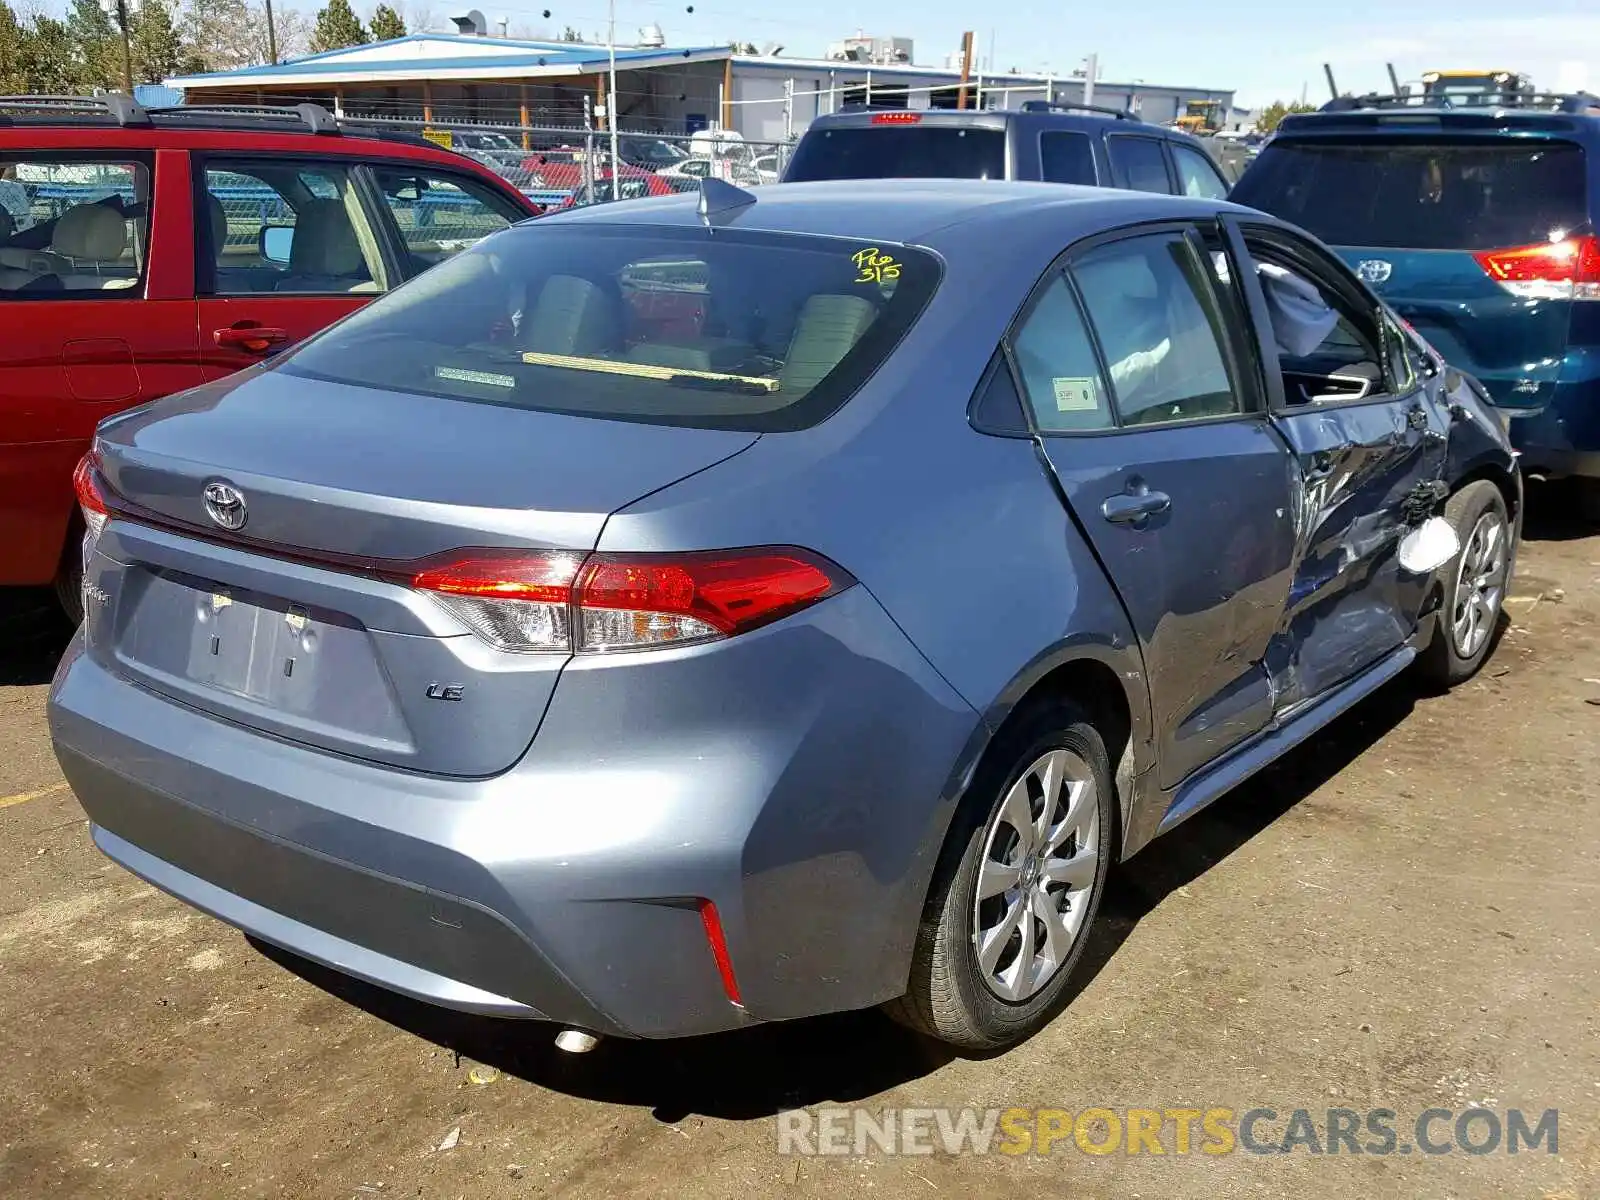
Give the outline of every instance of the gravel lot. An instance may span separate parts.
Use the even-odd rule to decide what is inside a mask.
[[[690,1196],[794,1195],[1167,1197],[1328,1196],[1585,1198],[1600,1196],[1600,737],[1600,535],[1562,523],[1559,498],[1537,494],[1505,637],[1483,675],[1448,697],[1417,696],[1408,680],[1389,687],[1317,740],[1155,846],[1115,876],[1075,1002],[1041,1036],[991,1060],[952,1059],[869,1012],[669,1046],[609,1042],[583,1058],[554,1052],[546,1029],[439,1013],[266,952],[102,860],[48,749],[43,710],[49,676],[65,637],[44,595],[0,596],[0,1196]],[[867,1107],[1012,1106],[1396,1110],[1403,1134],[1425,1108],[1560,1109],[1559,1150],[1487,1155],[1087,1155],[1065,1140],[1052,1155],[799,1158],[776,1153],[779,1109],[857,1103]]]

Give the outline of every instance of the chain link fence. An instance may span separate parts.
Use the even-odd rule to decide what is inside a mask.
[[[348,121],[417,133],[473,159],[501,175],[541,207],[552,208],[694,191],[709,176],[746,188],[779,181],[794,143],[749,140],[736,133],[710,129],[688,134],[635,129],[616,131],[616,164],[613,168],[612,133],[594,123],[576,126],[499,124],[454,121],[434,123],[346,112]]]

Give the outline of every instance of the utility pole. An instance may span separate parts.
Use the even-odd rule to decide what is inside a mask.
[[[967,109],[968,91],[967,85],[971,74],[974,35],[972,31],[968,31],[963,34],[962,43],[962,61],[957,108],[963,110]]]
[[[619,139],[617,123],[618,111],[615,34],[615,0],[608,0],[608,21],[609,92],[605,115],[610,134],[611,180],[612,200],[620,200],[620,172]]]
[[[123,77],[124,91],[129,96],[133,96],[133,79],[130,34],[130,12],[137,15],[141,6],[141,0],[100,0],[100,6],[107,15],[114,18],[119,29],[122,43]]]
[[[275,66],[278,62],[278,56],[272,0],[265,0],[265,10],[270,64]]]
[[[1083,103],[1087,106],[1093,104],[1098,66],[1098,53],[1092,53],[1085,60],[1085,70],[1084,98]]]

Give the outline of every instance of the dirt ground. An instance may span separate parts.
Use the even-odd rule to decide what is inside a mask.
[[[672,1045],[607,1043],[583,1058],[554,1052],[546,1028],[445,1014],[268,954],[101,859],[48,748],[43,711],[48,679],[64,639],[44,596],[9,596],[0,610],[0,1197],[417,1196],[910,1196],[1236,1197],[1253,1196],[1600,1198],[1600,737],[1600,537],[1540,512],[1538,495],[1503,641],[1481,677],[1447,697],[1421,697],[1405,679],[1117,872],[1072,1005],[1028,1045],[989,1060],[953,1059],[869,1012]],[[1394,1109],[1405,1122],[1427,1108],[1560,1109],[1559,1147],[1508,1155],[1088,1155],[1063,1142],[1053,1155],[801,1158],[777,1153],[777,1112],[839,1103],[881,1108],[993,1106]]]

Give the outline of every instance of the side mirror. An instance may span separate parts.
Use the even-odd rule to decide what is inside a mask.
[[[266,226],[261,229],[258,238],[258,249],[260,257],[265,261],[278,265],[288,265],[291,261],[295,229],[291,226]]]

